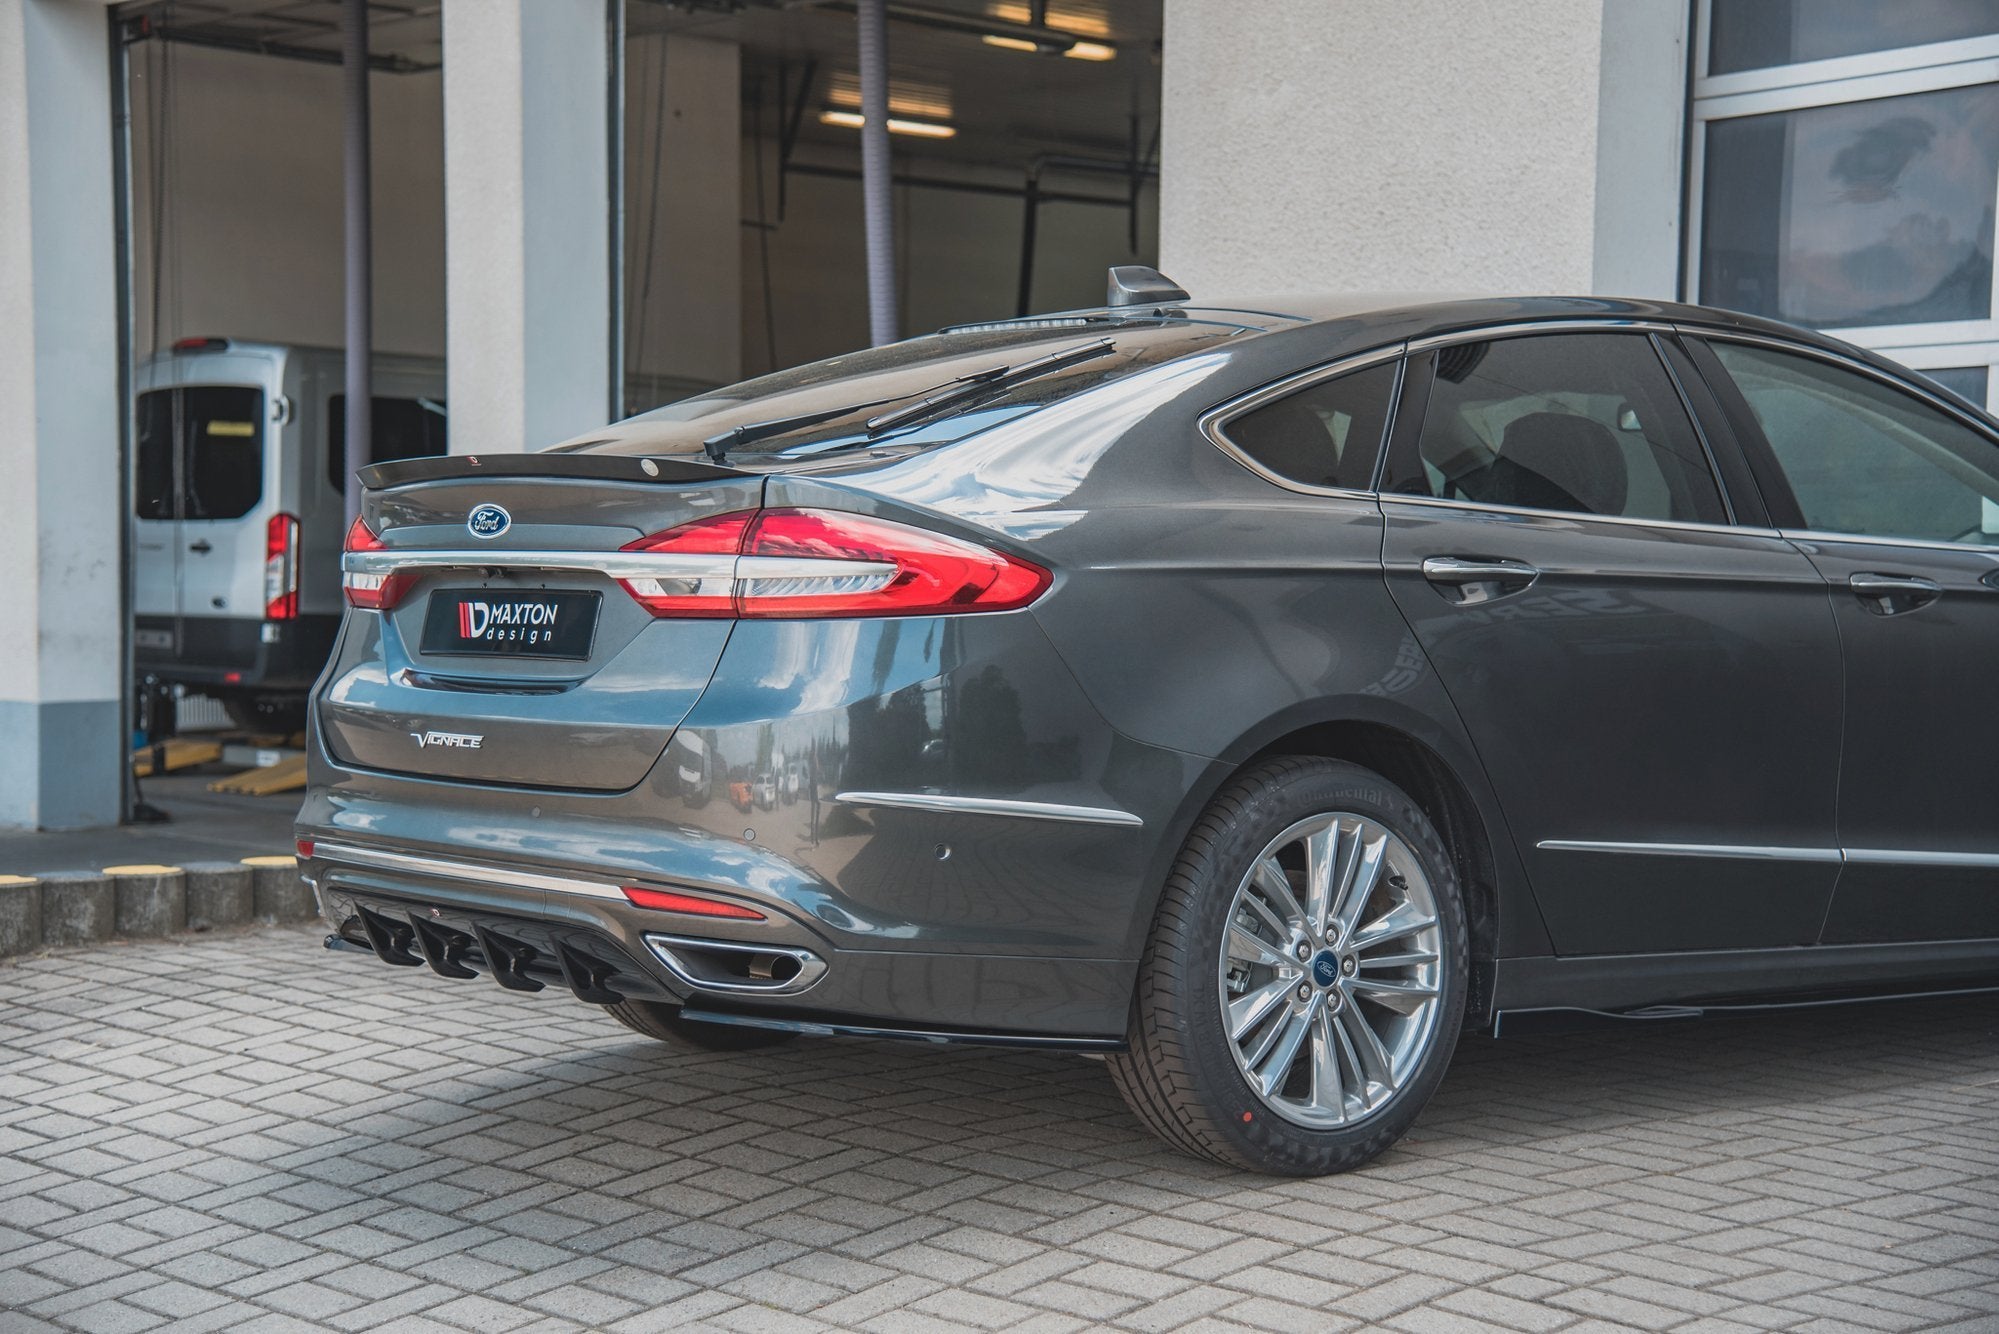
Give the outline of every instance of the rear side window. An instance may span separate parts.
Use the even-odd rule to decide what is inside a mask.
[[[447,419],[444,403],[432,399],[376,396],[372,398],[371,457],[375,464],[441,455],[447,452]],[[346,395],[335,394],[329,398],[327,441],[327,474],[334,488],[344,490],[347,472],[345,461]]]
[[[1392,459],[1384,491],[1482,504],[1644,519],[1723,523],[1727,516],[1713,473],[1681,400],[1648,337],[1640,332],[1532,335],[1452,345],[1437,351],[1435,377],[1416,447]]]
[[[1810,357],[1715,340],[1710,345],[1750,404],[1809,528],[1821,532],[1999,546],[1999,445],[1961,420],[1874,379]]]
[[[1229,420],[1221,429],[1228,441],[1267,471],[1285,479],[1314,486],[1364,490],[1371,484],[1382,441],[1396,379],[1397,362],[1392,360],[1317,383]]]
[[[145,519],[227,519],[241,517],[256,507],[263,493],[264,394],[257,388],[216,386],[191,386],[145,392],[139,397],[135,513]]]

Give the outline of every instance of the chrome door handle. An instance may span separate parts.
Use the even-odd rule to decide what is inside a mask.
[[[1532,581],[1540,575],[1538,568],[1519,562],[1504,560],[1475,560],[1450,557],[1427,557],[1420,563],[1424,577],[1434,583],[1461,584],[1480,582],[1526,583]]]
[[[213,546],[205,538],[190,544],[188,549],[193,552],[205,555],[213,551]]]
[[[1937,601],[1943,592],[1941,584],[1925,578],[1873,573],[1855,573],[1848,578],[1849,587],[1869,611],[1884,616],[1914,611]]]

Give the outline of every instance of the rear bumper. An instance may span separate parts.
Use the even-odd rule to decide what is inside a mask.
[[[301,868],[340,944],[373,952],[384,962],[463,979],[484,976],[510,990],[567,992],[591,1004],[638,998],[672,1004],[716,1020],[809,1031],[1102,1049],[1120,1044],[1132,966],[1116,960],[854,949],[767,899],[751,900],[766,920],[713,919],[635,907],[624,898],[615,880],[574,877],[516,865],[458,860],[350,843],[318,843]]]
[[[309,689],[327,661],[340,627],[339,615],[306,615],[289,622],[219,616],[181,617],[142,615],[135,616],[135,667],[141,675],[150,674],[168,682],[247,691],[258,690],[303,693]]]

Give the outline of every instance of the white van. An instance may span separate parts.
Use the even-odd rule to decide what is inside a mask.
[[[219,699],[239,726],[289,731],[302,724],[305,696],[328,656],[343,611],[339,565],[344,535],[344,356],[339,350],[202,338],[185,339],[145,362],[137,376],[133,441],[135,673]],[[380,462],[446,452],[445,377],[442,359],[377,354],[373,359],[373,458]]]

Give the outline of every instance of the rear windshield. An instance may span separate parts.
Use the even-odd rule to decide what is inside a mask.
[[[945,443],[1145,368],[1201,350],[1243,332],[1239,325],[1173,318],[1154,323],[1070,322],[999,326],[938,334],[844,355],[741,382],[641,414],[632,421],[659,424],[662,430],[578,446],[584,452],[644,454],[698,450],[703,439],[735,428],[775,419],[849,409],[824,422],[730,448],[730,454],[806,453],[869,441],[866,421],[946,389],[963,377],[1014,366],[1109,339],[1113,350],[971,399],[949,410],[871,438],[884,443]]]
[[[374,396],[371,401],[371,463],[381,463],[442,455],[447,452],[446,413],[443,402],[424,398]],[[329,397],[326,449],[328,478],[336,489],[345,490],[347,471],[345,463],[346,394],[342,393]]]
[[[263,492],[264,395],[261,389],[229,386],[188,386],[141,393],[138,403],[135,511],[143,519],[225,519],[241,517],[255,508]]]

